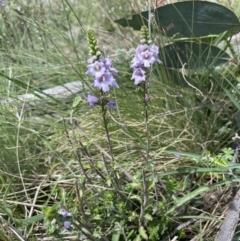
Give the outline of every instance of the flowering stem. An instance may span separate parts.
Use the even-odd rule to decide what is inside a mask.
[[[149,159],[149,145],[150,147],[149,141],[150,143],[149,138],[149,125],[148,118],[149,120],[148,105],[149,98],[148,91],[148,83],[147,79],[144,83],[144,106],[145,122],[146,139],[146,163],[148,163]]]
[[[152,65],[156,62],[160,64],[161,62],[158,57],[159,52],[159,48],[154,44],[152,44],[151,37],[151,17],[152,19],[151,12],[151,1],[149,0],[148,5],[149,3],[149,9],[148,14],[149,12],[148,23],[148,29],[146,26],[142,26],[141,31],[142,38],[141,39],[141,44],[137,46],[134,57],[131,62],[131,68],[133,68],[133,73],[131,79],[134,79],[134,84],[139,86],[139,83],[143,82],[143,93],[144,113],[145,121],[146,143],[146,149],[145,162],[147,166],[151,160],[150,151],[150,141],[149,114],[148,105],[150,97],[149,96],[149,91],[150,77],[147,81],[147,72],[151,74],[152,72]],[[148,200],[146,194],[143,204],[141,208],[141,215],[144,214],[145,206]],[[148,182],[146,178],[143,181],[144,186],[148,186]],[[147,174],[144,167],[143,171],[143,175]],[[142,216],[140,218],[139,225],[141,225]],[[154,169],[152,174],[155,181]],[[157,188],[154,189],[157,191]]]
[[[105,108],[106,104],[105,106],[104,93],[102,89],[100,90],[101,94],[101,102],[102,114],[104,126],[107,137],[107,139],[109,147],[110,154],[112,161],[113,164],[115,161],[112,147],[111,142],[111,141],[108,128],[106,116],[106,110]],[[119,189],[120,187],[117,176],[115,171],[113,171],[114,176],[115,180],[115,184],[116,184]]]
[[[101,103],[102,113],[104,126],[107,137],[107,139],[109,147],[110,154],[112,158],[113,163],[114,161],[114,157],[112,147],[109,133],[107,123],[106,116],[106,112],[104,100],[104,94],[102,89],[101,91]]]

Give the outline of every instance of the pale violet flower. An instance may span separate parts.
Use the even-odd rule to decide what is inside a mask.
[[[88,95],[87,100],[91,108],[92,107],[94,106],[94,104],[98,103],[99,99],[96,97],[89,94]]]
[[[105,92],[109,91],[109,86],[114,86],[112,87],[118,88],[118,86],[116,82],[116,81],[111,73],[111,72],[108,71],[106,72],[101,76],[100,77],[96,77],[92,85],[92,86],[96,87],[100,89],[102,89],[103,92]]]
[[[136,69],[135,67],[132,75],[132,78],[130,78],[135,80],[134,84],[137,85],[141,82],[145,81],[146,79],[146,70],[145,72],[142,68],[138,67]]]
[[[100,77],[105,73],[106,69],[103,62],[96,61],[93,63],[88,65],[88,69],[86,73],[86,74],[94,76],[96,78]]]
[[[119,88],[119,87],[114,77],[117,73],[117,70],[114,68],[112,66],[111,60],[102,56],[100,56],[98,60],[92,63],[93,60],[92,57],[88,60],[88,69],[86,73],[86,74],[94,76],[94,81],[91,85],[97,88],[98,88],[104,92],[110,91],[109,90],[109,86],[116,87],[114,88]]]
[[[149,67],[155,62],[161,63],[161,62],[158,57],[158,55],[159,51],[157,46],[153,44],[149,45],[145,44],[143,45],[138,45],[135,52],[135,57],[133,58],[131,67],[141,67],[143,66],[147,68]]]
[[[72,218],[72,214],[65,209],[66,208],[61,208],[58,212],[62,217],[62,221],[64,226],[66,229],[70,229],[71,227],[71,221],[70,221]]]
[[[64,226],[67,230],[68,229],[71,227],[71,222],[69,221],[64,221]]]
[[[108,102],[107,105],[108,105],[110,110],[113,111],[114,111],[115,105],[115,101],[112,100]]]
[[[5,7],[5,1],[4,0],[0,0],[0,5],[1,7]]]
[[[139,45],[138,45],[136,49],[136,53],[141,53],[148,49],[149,49],[149,45],[145,44],[141,44]]]
[[[112,75],[115,75],[119,72],[114,68],[112,66],[112,64],[110,59],[109,58],[105,58],[102,56],[101,55],[100,60],[104,63],[104,67],[105,67],[107,71],[110,71]]]
[[[152,64],[156,61],[157,61],[156,57],[154,56],[153,52],[147,50],[143,52],[138,55],[139,60],[143,65],[145,67],[149,68],[151,65]]]
[[[135,80],[134,84],[137,85],[141,82],[147,81],[146,80],[146,68],[148,68],[153,64],[156,62],[161,63],[162,63],[159,59],[158,57],[159,49],[156,45],[153,44],[149,45],[145,44],[142,44],[138,45],[135,51],[135,55],[131,62],[131,68],[133,68],[133,71],[132,78],[130,78]]]
[[[70,217],[73,215],[64,208],[62,208],[57,212],[64,217]]]
[[[158,58],[159,51],[159,47],[154,44],[151,44],[149,48],[150,51],[152,52],[156,59],[158,63],[162,63]]]

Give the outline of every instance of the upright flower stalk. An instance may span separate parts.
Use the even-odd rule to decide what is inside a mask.
[[[110,111],[114,111],[115,103],[113,100],[109,100],[105,97],[105,93],[109,91],[110,87],[119,88],[117,83],[115,77],[118,72],[115,68],[112,67],[112,61],[108,58],[104,57],[98,46],[95,38],[92,31],[88,31],[87,36],[88,43],[91,57],[88,60],[88,62],[86,74],[93,76],[94,80],[93,81],[92,86],[99,89],[100,97],[97,97],[89,94],[87,98],[90,107],[94,107],[95,104],[99,104],[101,107],[102,116],[105,130],[109,147],[110,154],[114,163],[114,156],[107,124],[106,113],[108,107]],[[115,182],[119,188],[119,185],[117,175],[113,172],[115,176]],[[107,169],[108,165],[105,163]]]
[[[92,32],[93,31],[88,31],[87,37],[89,46],[90,53],[91,57],[88,60],[87,70],[86,74],[90,75],[94,77],[94,82],[93,80],[92,86],[97,88],[102,92],[108,92],[110,88],[109,87],[111,86],[116,88],[120,88],[119,87],[114,77],[117,73],[118,72],[114,67],[113,69],[111,61],[109,58],[105,58],[102,54],[97,45],[96,40]]]
[[[149,35],[147,26],[143,26],[141,29],[141,36],[142,34],[141,44],[137,46],[136,50],[135,51],[135,55],[131,62],[131,68],[133,68],[133,72],[131,80],[133,78],[135,86],[136,85],[140,85],[138,84],[143,83],[144,95],[143,99],[144,105],[144,112],[146,128],[146,135],[147,142],[146,151],[147,153],[146,160],[148,163],[149,157],[149,134],[148,111],[148,104],[150,99],[149,94],[149,85],[150,79],[147,79],[147,73],[151,73],[151,69],[152,65],[156,62],[160,64],[161,62],[158,57],[159,50],[157,46],[151,42]]]
[[[89,94],[87,98],[90,107],[93,107],[94,105],[99,103],[101,106],[103,118],[104,125],[107,136],[108,141],[111,155],[113,160],[114,159],[109,133],[107,126],[106,113],[106,107],[107,105],[112,112],[114,109],[115,103],[113,100],[107,101],[104,95],[104,93],[109,91],[111,86],[115,88],[119,88],[119,87],[114,77],[118,72],[114,67],[113,69],[111,61],[109,58],[105,58],[102,54],[98,46],[95,38],[92,31],[88,31],[87,36],[88,43],[91,57],[88,60],[87,70],[86,74],[90,75],[94,77],[94,82],[93,80],[92,86],[100,90],[100,99],[94,96]]]
[[[147,74],[151,74],[152,65],[156,62],[160,64],[161,62],[158,57],[158,48],[150,39],[147,27],[143,26],[141,29],[141,33],[142,37],[140,46],[139,44],[135,51],[135,55],[131,62],[131,68],[133,68],[133,72],[132,77],[135,85],[140,85],[143,87],[143,91],[144,115],[145,121],[146,143],[146,155],[145,160],[147,164],[151,158],[149,154],[150,145],[149,128],[149,121],[148,104],[150,100],[149,92],[149,88],[150,78],[147,78]],[[148,202],[148,182],[146,178],[146,173],[145,169],[142,170],[143,182],[143,198],[139,218],[139,228],[143,227],[143,221],[145,212]],[[156,186],[155,184],[155,192],[157,197],[157,193]],[[153,170],[153,177],[155,176]]]

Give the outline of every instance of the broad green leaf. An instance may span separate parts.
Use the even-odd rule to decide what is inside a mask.
[[[186,69],[207,69],[215,67],[223,64],[229,62],[230,56],[225,52],[216,47],[205,43],[189,41],[179,41],[172,44],[167,45],[160,50],[159,57],[163,62],[166,67],[180,69],[184,67]]]
[[[197,37],[211,35],[215,35],[226,31],[231,29],[235,27],[239,27],[239,21],[236,15],[230,10],[223,6],[219,4],[210,2],[202,1],[184,1],[166,5],[158,8],[153,12],[156,19],[151,21],[156,24],[166,35],[170,37],[177,34],[182,37]],[[125,27],[129,26],[134,28],[136,30],[140,30],[143,25],[148,26],[148,11],[144,11],[139,14],[132,15],[132,19],[128,20],[124,18],[115,21],[115,22]]]

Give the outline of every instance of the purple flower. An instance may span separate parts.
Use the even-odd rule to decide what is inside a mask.
[[[0,0],[0,5],[1,7],[5,7],[5,1],[4,0]]]
[[[159,51],[157,46],[153,44],[149,46],[150,45],[143,44],[145,45],[138,45],[135,52],[135,56],[131,62],[132,63],[131,66],[132,68],[137,67],[143,67],[149,68],[152,64],[156,62],[161,63],[161,62],[158,57],[158,53]]]
[[[64,226],[67,230],[68,229],[71,227],[71,222],[67,221],[64,221]]]
[[[113,110],[114,112],[115,105],[115,101],[112,101],[112,100],[107,103],[107,104],[112,112]]]
[[[132,62],[131,67],[132,68],[140,67],[142,64],[139,60],[140,59],[136,56],[132,59],[131,64]]]
[[[141,44],[137,46],[136,51],[137,54],[141,53],[148,49],[149,49],[149,45],[145,44]]]
[[[149,68],[151,65],[152,64],[156,61],[156,59],[153,53],[154,52],[151,52],[147,50],[138,55],[139,60],[144,66],[145,67]]]
[[[152,44],[151,46],[150,44],[149,50],[152,52],[159,63],[163,63],[158,59],[159,47],[154,44]]]
[[[57,212],[64,217],[70,217],[73,215],[64,208],[62,208]]]
[[[96,61],[93,63],[88,65],[88,69],[86,73],[86,74],[91,75],[97,78],[98,77],[100,77],[105,73],[106,69],[103,62]]]
[[[65,209],[66,208],[62,208],[57,212],[62,216],[63,220],[62,221],[65,228],[67,229],[71,228],[71,222],[69,221],[69,217],[70,219],[72,218],[72,214]],[[64,221],[65,220],[67,221]]]
[[[109,86],[113,86],[113,87],[117,88],[119,87],[116,82],[116,81],[113,76],[111,72],[107,71],[101,76],[100,77],[96,77],[92,85],[97,88],[102,89],[103,92],[105,92],[109,91]]]
[[[113,74],[111,75],[116,75],[118,71],[114,68],[112,66],[111,60],[109,58],[105,58],[102,56],[101,55],[100,60],[104,63],[104,67],[107,68],[105,69],[111,72]]]
[[[141,82],[145,81],[146,79],[146,70],[145,72],[142,68],[138,67],[136,68],[134,68],[134,73],[133,71],[132,78],[130,78],[135,80],[134,84],[137,85]]]
[[[94,76],[94,81],[91,85],[97,88],[98,88],[104,92],[110,91],[109,90],[109,86],[116,87],[114,88],[119,88],[119,87],[116,81],[113,76],[117,74],[117,71],[114,67],[113,69],[111,61],[109,58],[105,58],[102,56],[100,56],[98,61],[93,62],[95,58],[91,57],[88,61],[88,69],[86,73],[86,74]],[[91,107],[94,103],[88,101]]]
[[[94,106],[94,104],[98,103],[99,99],[96,97],[89,94],[88,95],[87,100],[91,108],[92,107]]]

